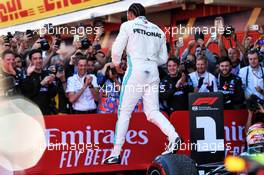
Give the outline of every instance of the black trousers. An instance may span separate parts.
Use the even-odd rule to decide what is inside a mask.
[[[93,110],[83,111],[73,110],[73,114],[96,114],[97,110],[95,109]]]

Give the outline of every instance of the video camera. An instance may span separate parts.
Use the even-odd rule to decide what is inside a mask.
[[[40,43],[41,47],[40,48],[41,50],[46,51],[50,49],[50,46],[48,42],[45,38],[40,38],[41,40],[37,43]]]
[[[4,36],[4,43],[10,43],[10,41],[13,37],[14,36],[10,33],[12,32],[8,32],[6,36]]]
[[[56,75],[58,71],[60,73],[64,71],[64,69],[62,65],[58,64],[55,65],[53,65],[48,68],[48,69],[50,73],[51,74],[52,74]]]
[[[59,73],[64,71],[64,69],[62,65],[58,64],[56,64],[55,67],[56,68],[56,72],[60,72]]]

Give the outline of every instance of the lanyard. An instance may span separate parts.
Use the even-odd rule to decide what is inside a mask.
[[[252,72],[254,76],[255,76],[259,79],[264,79],[264,76],[263,70],[261,65],[259,65],[259,66],[261,70],[261,75],[263,76],[260,77],[256,76],[257,75],[253,73],[253,69]],[[249,70],[249,66],[247,67],[246,78],[246,88],[248,86],[248,82]],[[263,88],[264,86],[264,80],[263,81]]]
[[[263,77],[257,75],[258,72],[252,70],[253,75],[257,78],[260,79]]]

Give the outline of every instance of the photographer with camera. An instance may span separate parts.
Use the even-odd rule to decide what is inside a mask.
[[[256,49],[251,49],[248,53],[249,66],[247,66],[243,68],[239,71],[239,75],[242,80],[243,85],[245,94],[245,96],[247,99],[253,94],[254,94],[259,98],[263,100],[264,100],[264,80],[263,82],[264,74],[264,68],[260,65],[259,61],[259,57],[258,50]]]
[[[51,60],[55,57],[56,60],[56,57],[61,57],[63,56],[57,53],[57,52],[60,48],[61,42],[60,35],[55,35],[53,36],[52,37],[52,44],[49,49],[48,46],[42,46],[41,47],[42,51],[43,49],[46,50],[47,51],[47,56],[45,60],[44,61],[43,66],[44,68],[48,68],[51,64]],[[49,44],[48,42],[46,43],[47,40],[45,39],[42,41],[40,41],[45,43],[43,44]],[[47,50],[45,49],[48,49],[49,50]],[[46,48],[44,47],[47,47],[47,48]]]
[[[29,32],[29,30],[27,30],[27,32],[25,33],[21,33],[17,34],[18,41],[18,45],[17,54],[22,55],[20,56],[26,57],[27,54],[31,51],[32,47],[35,42],[32,37],[33,37],[33,33],[32,31],[29,33],[27,34],[28,31]],[[24,61],[26,60],[23,57]]]
[[[99,85],[103,85],[107,78],[106,77],[106,71],[109,66],[112,66],[112,64],[113,63],[109,62],[103,65],[105,66],[101,69],[97,71],[97,81]],[[115,71],[117,73],[118,79],[122,80],[120,81],[122,82],[125,72],[127,68],[127,61],[125,57],[121,58],[121,63],[119,65],[120,68],[117,70],[116,68]]]
[[[159,96],[162,101],[166,104],[167,109],[165,109],[168,114],[170,114],[174,111],[179,110],[187,110],[188,108],[188,94],[194,90],[191,80],[186,69],[184,65],[180,65],[180,61],[174,58],[169,58],[167,64],[167,68],[168,74],[165,78],[161,80],[160,85],[160,91]]]
[[[122,82],[121,78],[118,74],[113,63],[106,63],[103,69],[103,70],[98,73],[99,75],[101,74],[102,75],[100,84],[99,84],[102,88],[100,91],[100,98],[98,108],[98,112],[101,113],[112,113],[117,112],[119,102],[119,98],[121,86],[121,82]]]
[[[49,42],[47,40],[44,36],[40,36],[39,39],[36,40],[32,47],[32,49],[40,49],[42,51],[48,51],[50,48]]]
[[[185,68],[188,73],[189,74],[196,71],[196,58],[194,54],[188,54],[187,59],[181,63]]]
[[[182,54],[182,61],[184,61],[186,60],[188,55],[190,54],[193,47],[195,47],[195,52],[194,54],[197,59],[201,55],[207,58],[208,62],[208,72],[213,73],[214,73],[216,67],[216,63],[217,61],[213,53],[205,46],[204,42],[204,37],[203,33],[196,33],[194,37],[196,39],[194,40],[189,41],[188,46],[184,51]]]
[[[240,103],[244,101],[244,93],[242,87],[242,83],[241,78],[236,75],[234,75],[231,71],[232,66],[231,61],[228,57],[222,57],[219,61],[219,68],[220,72],[217,77],[217,79],[218,91],[223,93],[224,101],[224,109],[241,109],[242,105],[244,104]]]
[[[66,96],[66,90],[67,84],[65,72],[65,68],[64,59],[59,55],[55,55],[57,56],[52,57],[51,61],[51,65],[48,70],[49,70],[51,75],[52,73],[55,77],[56,83],[58,88],[58,92],[57,96],[53,99],[53,103],[54,103],[58,112],[58,113],[62,114],[71,113],[70,103],[67,97]]]
[[[32,49],[40,49],[42,52],[43,64],[43,68],[46,69],[50,66],[50,62],[53,56],[59,55],[57,53],[57,52],[59,48],[60,42],[60,40],[53,38],[55,36],[46,36],[43,34],[41,34],[37,40],[35,42],[32,47]],[[52,45],[51,43],[51,46],[47,38],[52,39],[52,37],[54,41],[53,42],[54,44]],[[57,42],[55,41],[59,41],[59,43]],[[57,45],[55,45],[56,43]]]
[[[78,70],[77,73],[72,76],[68,78],[66,92],[70,102],[71,103],[75,114],[83,114],[96,113],[96,111],[97,107],[96,102],[98,102],[98,88],[97,79],[95,75],[91,74],[87,75],[87,58],[84,56],[80,56],[78,60],[77,61],[77,66]]]
[[[225,32],[222,36],[221,34],[218,44],[218,45],[220,52],[220,56],[223,57],[227,57],[231,60],[232,66],[231,74],[232,73],[237,76],[240,70],[244,65],[242,61],[241,63],[240,55],[244,53],[244,48],[242,44],[238,41],[236,33],[234,33],[234,29],[229,32],[226,31],[227,30],[226,28]],[[233,39],[235,42],[237,47],[230,47],[228,50],[223,43],[223,39],[224,37],[228,39],[229,40]]]
[[[85,37],[80,40],[80,38],[78,35],[74,35],[74,38],[73,45],[75,49],[75,50],[70,57],[69,63],[67,64],[66,69],[70,71],[67,72],[71,72],[72,75],[76,73],[77,72],[76,61],[77,63],[76,58],[77,60],[79,56],[86,56],[86,57],[88,60],[88,73],[94,74],[96,75],[98,69],[101,69],[104,66],[105,62],[102,65],[100,62],[101,58],[105,59],[105,55],[103,52],[99,51],[101,48],[100,44],[97,44],[94,46],[89,39]],[[100,55],[103,54],[103,56]],[[99,64],[99,68],[98,67]]]
[[[224,57],[227,56],[228,56],[232,63],[232,70],[231,72],[236,75],[238,75],[240,69],[248,64],[246,53],[247,51],[247,47],[249,47],[249,45],[246,46],[244,43],[244,45],[239,41],[236,32],[235,34],[235,29],[231,26],[226,26],[223,34],[220,39],[218,44],[220,52],[220,56]],[[224,44],[224,38],[226,38],[229,42],[230,48],[226,49],[225,45]],[[232,40],[236,44],[235,47],[232,44]]]
[[[13,51],[11,46],[11,42],[13,38],[13,34],[12,36],[11,32],[8,32],[6,36],[3,37],[4,43],[4,47],[3,48],[4,52],[6,50],[12,50]]]
[[[33,49],[29,54],[30,65],[28,66],[27,71],[27,75],[25,79],[23,81],[21,85],[21,89],[23,94],[31,100],[38,105],[43,114],[43,115],[47,115],[54,114],[54,110],[53,112],[54,107],[51,102],[51,99],[55,97],[57,93],[57,88],[55,80],[55,75],[51,74],[49,70],[43,70],[43,64],[42,51],[38,49]]]
[[[11,32],[8,32],[6,36],[4,36],[4,48],[5,46],[4,50],[10,50],[14,52],[15,53],[17,53],[18,49],[19,42],[19,38],[16,36],[11,34]]]
[[[77,51],[71,56],[70,57],[70,58],[68,62],[66,62],[65,69],[65,73],[66,79],[67,79],[75,74],[77,74],[77,69],[78,71],[77,64],[78,60],[80,57],[84,57],[84,56],[81,52],[77,52]]]

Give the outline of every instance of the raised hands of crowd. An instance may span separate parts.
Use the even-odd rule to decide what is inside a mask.
[[[30,76],[35,70],[35,64],[34,66],[31,62],[27,69],[27,75]]]
[[[37,39],[34,44],[33,43],[32,49],[40,49],[41,45],[40,43],[41,39]]]
[[[204,40],[200,38],[197,40],[197,44],[201,47],[204,46]]]
[[[23,54],[24,51],[29,48],[28,39],[26,35],[24,33],[19,40],[18,54]]]
[[[207,88],[209,92],[214,92],[214,82],[213,81],[208,85],[207,85],[206,89]]]
[[[210,44],[211,44],[216,41],[212,39],[214,38],[210,37],[207,41],[205,45],[206,48],[208,48]]]
[[[181,77],[177,82],[175,87],[178,88],[182,87],[182,86],[186,85],[187,81],[187,76],[183,71],[181,74]]]
[[[249,36],[247,36],[244,41],[244,45],[245,49],[249,49],[251,44],[253,40],[253,38]]]
[[[86,88],[90,86],[91,86],[93,78],[92,76],[88,75],[87,75],[84,80],[84,87]]]
[[[188,43],[188,49],[190,50],[195,46],[196,42],[195,40],[190,40]]]
[[[8,74],[15,75],[16,75],[16,72],[14,68],[12,63],[10,61],[9,63],[3,64],[1,62],[2,66],[2,67],[6,73],[7,72]]]

